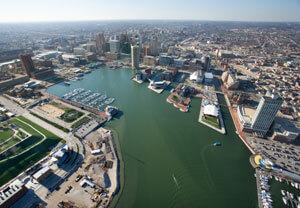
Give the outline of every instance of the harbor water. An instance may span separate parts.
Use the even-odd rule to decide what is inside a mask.
[[[171,104],[166,102],[169,91],[158,94],[148,89],[148,83],[141,84],[131,81],[134,72],[129,69],[118,69],[112,70],[104,67],[84,76],[82,80],[72,82],[69,86],[62,83],[50,87],[46,92],[59,96],[78,88],[82,88],[98,93],[105,94],[116,99],[112,105],[116,106],[122,111],[121,116],[110,121],[107,126],[117,130],[124,166],[124,183],[118,200],[117,207],[122,208],[134,207],[138,208],[157,207],[211,207],[252,208],[257,206],[257,197],[254,171],[249,162],[250,152],[236,134],[234,125],[229,112],[225,106],[221,107],[227,134],[223,135],[199,123],[198,118],[200,109],[201,99],[193,99],[191,105],[190,112],[184,113],[175,108]],[[225,104],[224,97],[220,96],[220,103]],[[222,146],[214,146],[214,142],[220,142]]]

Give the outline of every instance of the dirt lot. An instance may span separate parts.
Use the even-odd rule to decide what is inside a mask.
[[[65,111],[61,109],[50,104],[44,104],[44,105],[39,107],[41,110],[55,117],[59,117],[64,114]]]

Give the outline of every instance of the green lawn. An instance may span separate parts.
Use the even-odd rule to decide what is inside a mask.
[[[61,119],[66,122],[69,123],[70,123],[76,120],[82,116],[83,114],[83,113],[78,111],[74,109],[69,109],[71,108],[67,109],[66,109],[64,114],[60,116],[60,120]]]
[[[0,152],[1,152],[9,148],[19,142],[20,142],[20,139],[16,138],[18,137],[14,137],[10,139],[3,143],[0,147]]]
[[[47,123],[48,123],[53,126],[63,131],[68,133],[69,131],[69,129],[65,128],[58,124],[54,122],[48,120],[36,114],[36,113],[31,112],[29,113],[44,121]]]
[[[219,129],[220,129],[219,120],[218,118],[210,117],[206,117],[205,119],[205,116],[202,116],[202,121],[207,123]]]
[[[50,147],[52,147],[57,144],[61,140],[57,138],[49,138],[45,140],[40,144],[26,152],[12,159],[8,159],[8,160],[4,162],[0,162],[0,168],[1,172],[0,177],[0,186],[4,185],[6,183],[34,164],[35,163],[42,159],[51,151]]]
[[[4,128],[1,130],[0,128],[0,143],[4,142],[11,137],[14,133],[14,131],[8,128]]]
[[[18,126],[19,128],[23,129],[30,134],[35,136],[39,136],[42,137],[42,135],[40,134],[35,130],[31,128],[31,127],[16,119],[11,119],[11,122]],[[21,121],[23,119],[21,119],[18,117]]]
[[[45,129],[33,122],[27,119],[22,116],[18,116],[20,117],[16,117],[23,121],[29,124],[45,135],[48,138],[59,138],[59,137]]]
[[[83,118],[74,123],[71,127],[74,128],[78,127],[80,125],[89,119],[88,117],[83,117]]]
[[[8,158],[14,155],[19,154],[23,152],[24,152],[30,148],[35,144],[39,142],[44,138],[40,136],[31,136],[26,139],[22,141],[13,147],[0,154],[0,161],[4,159]],[[16,141],[15,143],[17,143]]]
[[[31,125],[46,136],[48,138],[33,148],[21,154],[14,158],[11,158],[5,161],[0,162],[0,187],[6,183],[18,175],[23,171],[31,166],[46,156],[57,143],[65,140],[61,140],[59,137],[38,125],[21,116],[17,117],[22,120]],[[25,148],[31,146],[38,141],[41,135],[33,129],[26,125],[14,119],[11,120],[18,125],[26,131],[27,131],[34,136],[25,140],[18,145],[18,147],[22,147],[18,150],[22,152],[21,148]]]

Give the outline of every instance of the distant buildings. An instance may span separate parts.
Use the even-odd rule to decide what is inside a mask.
[[[272,93],[268,91],[266,95],[262,97],[257,108],[252,121],[251,127],[256,135],[264,137],[269,129],[274,120],[277,113],[283,101],[279,94],[275,91],[272,92]]]
[[[135,69],[139,69],[139,47],[137,46],[131,46],[131,58],[132,68]]]

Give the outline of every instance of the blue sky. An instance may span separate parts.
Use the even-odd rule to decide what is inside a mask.
[[[136,19],[170,19],[193,20],[207,20],[252,21],[300,21],[300,0],[208,0],[118,0],[0,0],[0,22],[14,22],[45,21],[66,21],[89,20],[103,20]]]

